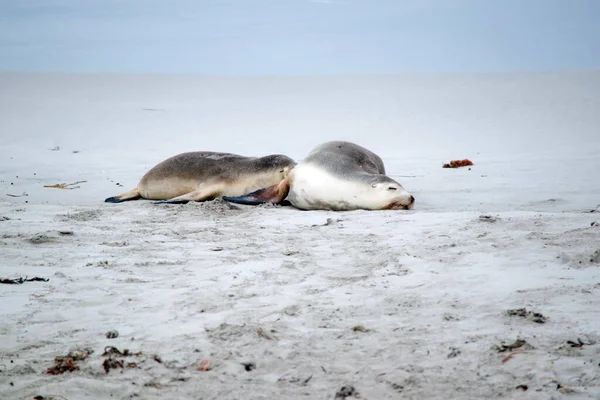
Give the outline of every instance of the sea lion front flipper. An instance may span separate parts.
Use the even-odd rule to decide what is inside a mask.
[[[250,205],[257,205],[266,203],[281,204],[288,194],[290,185],[288,178],[286,178],[278,184],[265,188],[256,191],[242,196],[234,197],[223,196],[224,200],[234,203]]]
[[[118,203],[132,200],[136,200],[140,198],[141,198],[141,196],[137,188],[136,188],[120,195],[112,197],[105,199],[105,202],[112,203]]]
[[[165,201],[159,201],[153,203],[155,204],[185,204],[191,201],[195,201],[199,202],[215,198],[215,190],[214,186],[211,188],[200,188],[193,191],[170,199]]]
[[[164,201],[156,201],[152,203],[154,204],[186,204],[190,202],[189,200],[166,200]]]

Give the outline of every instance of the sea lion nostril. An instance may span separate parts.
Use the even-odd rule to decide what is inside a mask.
[[[411,202],[410,200],[411,204],[414,203],[415,199],[411,194],[410,198]]]

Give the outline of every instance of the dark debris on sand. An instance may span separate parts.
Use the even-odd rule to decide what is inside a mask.
[[[585,343],[579,338],[577,338],[577,341],[573,341],[569,340],[566,342],[570,347],[575,348],[581,348],[585,345],[588,345],[592,343]]]
[[[119,335],[118,331],[116,330],[109,330],[105,335],[107,339],[113,339],[118,337]]]
[[[509,316],[515,316],[525,318],[530,320],[533,322],[541,324],[545,323],[547,319],[543,314],[536,312],[530,311],[525,308],[521,308],[517,309],[510,309],[505,312]]]
[[[354,387],[349,385],[345,385],[347,386],[343,386],[340,390],[336,392],[335,396],[335,400],[342,400],[347,398],[348,397],[358,397],[358,393]]]
[[[255,369],[256,369],[256,364],[253,362],[244,362],[240,364],[243,366],[244,366],[245,371],[249,372]]]
[[[141,351],[134,353],[130,352],[127,348],[121,351],[117,348],[113,346],[106,346],[102,355],[105,359],[102,364],[104,369],[107,374],[113,369],[138,368],[138,364],[135,362],[127,362],[126,364],[124,357],[134,356],[138,356],[143,355]]]
[[[496,345],[495,347],[498,352],[512,351],[522,347],[528,343],[525,340],[521,339],[517,339],[512,343],[507,345],[503,343],[499,344],[501,345]]]
[[[0,278],[0,284],[22,284],[26,282],[36,282],[38,281],[43,282],[47,282],[50,280],[47,278],[36,277],[30,278],[24,277],[21,277],[13,279],[5,278]]]

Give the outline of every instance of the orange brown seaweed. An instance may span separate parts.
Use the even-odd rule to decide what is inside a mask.
[[[457,168],[461,167],[474,165],[472,161],[468,159],[464,159],[462,160],[453,160],[448,163],[444,164],[443,163],[443,168]]]

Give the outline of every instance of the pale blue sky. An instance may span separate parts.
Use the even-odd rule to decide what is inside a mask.
[[[255,75],[336,74],[373,74],[407,72],[471,72],[580,69],[600,69],[600,0],[44,0],[0,0],[0,70],[21,71],[110,72],[176,72]]]

